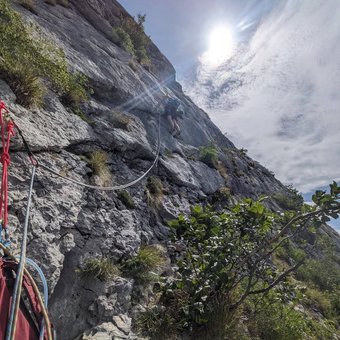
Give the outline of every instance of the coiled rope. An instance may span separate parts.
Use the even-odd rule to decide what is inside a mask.
[[[31,284],[35,294],[41,307],[44,322],[46,327],[47,339],[49,340],[53,340],[51,327],[51,323],[43,300],[40,293],[39,289],[35,281],[31,275],[27,270],[28,269],[24,268],[24,273],[27,277]],[[13,256],[9,249],[2,244],[0,242],[0,248],[6,256],[17,263],[18,263],[18,261],[15,256]]]

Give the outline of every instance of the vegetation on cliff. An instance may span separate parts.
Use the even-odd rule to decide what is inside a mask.
[[[86,78],[82,75],[78,73],[70,73],[63,49],[58,48],[51,42],[45,39],[40,30],[32,24],[28,24],[22,19],[21,15],[14,10],[8,0],[0,0],[0,22],[1,26],[0,33],[0,78],[4,79],[9,85],[17,98],[17,102],[26,107],[42,105],[47,88],[50,84],[68,106],[78,106],[81,101],[87,99],[86,86]]]
[[[330,279],[325,279],[323,273],[320,277],[317,273],[318,263],[308,259],[312,255],[313,245],[305,241],[299,236],[303,233],[312,233],[331,217],[338,218],[340,211],[340,188],[334,182],[330,187],[330,193],[318,191],[313,197],[314,205],[303,205],[300,210],[290,211],[280,214],[269,211],[263,204],[264,198],[257,201],[246,199],[232,208],[222,211],[215,211],[209,207],[194,206],[189,217],[181,215],[170,223],[173,232],[173,242],[182,246],[185,250],[175,261],[178,270],[173,281],[166,283],[157,307],[147,312],[141,319],[153,320],[153,328],[143,330],[156,338],[165,333],[189,332],[197,338],[208,339],[222,339],[236,331],[240,324],[231,327],[236,318],[240,321],[238,313],[243,309],[243,315],[247,315],[248,325],[252,330],[253,336],[263,339],[286,339],[289,333],[291,339],[301,339],[308,335],[324,339],[331,338],[339,324],[337,318],[339,307],[336,292],[339,288],[340,269],[332,266],[334,271]],[[328,320],[319,323],[312,317],[293,308],[304,299],[310,303],[319,302],[319,308]],[[309,287],[304,295],[290,275],[298,270],[298,278],[330,290],[324,293]],[[291,247],[293,241],[295,250],[294,256],[289,256],[284,264],[275,262],[275,257],[282,257],[285,247]],[[307,261],[307,266],[303,269],[302,265]],[[330,261],[326,255],[324,261]],[[268,323],[263,321],[268,318]]]

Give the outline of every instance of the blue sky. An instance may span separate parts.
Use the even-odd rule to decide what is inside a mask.
[[[157,0],[121,0],[121,4],[133,15],[140,13],[146,14],[145,31],[174,65],[186,93],[201,107],[207,111],[215,124],[239,147],[249,149],[249,155],[273,171],[283,183],[292,185],[302,192],[306,201],[310,201],[311,194],[318,189],[326,190],[333,180],[340,182],[340,113],[340,0],[334,0],[238,0],[212,0],[208,1],[188,0],[161,1]],[[208,48],[210,33],[215,25],[226,24],[233,29],[236,48],[232,56],[223,63],[215,66],[208,65],[202,57]],[[335,229],[340,230],[340,220],[331,223]]]
[[[254,31],[262,16],[278,2],[278,0],[211,0],[207,1],[191,0],[173,0],[169,1],[149,0],[123,0],[119,1],[131,15],[135,16],[139,13],[146,15],[145,31],[173,64],[180,77],[197,62],[198,57],[207,49],[209,33],[214,27],[220,23],[228,22],[231,26],[235,27],[242,22],[246,23],[249,27],[237,36],[239,40],[248,40]]]

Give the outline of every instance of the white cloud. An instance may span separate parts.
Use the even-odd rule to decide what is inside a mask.
[[[242,46],[237,54],[227,63],[213,70],[201,64],[196,72],[195,82],[185,87],[190,95],[209,112],[213,120],[237,146],[247,148],[250,154],[276,173],[278,178],[287,183],[292,183],[303,193],[336,180],[340,180],[340,0],[334,0],[284,0],[275,8],[271,14],[260,26],[247,47]]]

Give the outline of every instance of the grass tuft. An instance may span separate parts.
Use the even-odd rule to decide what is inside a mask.
[[[133,121],[131,117],[121,112],[117,111],[113,111],[112,114],[112,122],[115,128],[126,130],[130,130],[130,126],[132,122]]]
[[[93,170],[95,175],[96,175],[102,180],[103,184],[109,186],[111,183],[111,174],[107,164],[107,162],[109,158],[108,154],[102,151],[98,150],[91,152],[89,159],[90,164]]]
[[[128,191],[124,190],[120,190],[116,192],[119,200],[127,207],[125,208],[131,209],[135,209],[136,207],[136,205],[133,199],[129,193]]]
[[[22,19],[21,15],[14,10],[8,0],[0,0],[0,72],[1,78],[7,82],[16,96],[18,103],[29,108],[32,105],[42,105],[45,91],[44,84],[48,84],[60,97],[72,98],[68,100],[73,104],[79,104],[79,102],[87,99],[86,79],[83,75],[77,74],[72,74],[69,69],[65,54],[62,50],[46,39],[42,31],[36,26],[32,24],[28,24]],[[32,7],[32,1],[25,0],[20,2],[22,6]]]
[[[147,187],[146,191],[147,201],[150,207],[151,207],[156,210],[160,209],[162,204],[164,193],[164,189],[163,184],[159,177],[155,176],[149,176],[147,182]]]
[[[14,62],[6,61],[0,59],[0,78],[4,79],[5,81],[16,95],[17,101],[19,104],[25,107],[40,107],[43,103],[44,97],[46,92],[46,88],[44,84],[41,79],[36,75],[34,73],[28,65],[24,63],[20,64]]]
[[[84,267],[80,269],[78,269],[78,273],[82,276],[88,278],[97,278],[100,280],[105,282],[111,279],[116,276],[120,276],[120,271],[118,267],[112,263],[113,262],[109,259],[104,257],[102,258],[97,258],[89,259],[86,263]]]
[[[136,256],[126,261],[123,267],[127,274],[131,276],[135,279],[140,283],[147,283],[153,281],[157,275],[155,272],[159,270],[165,266],[165,258],[161,250],[157,247],[153,245],[148,245],[140,248],[140,249]]]

